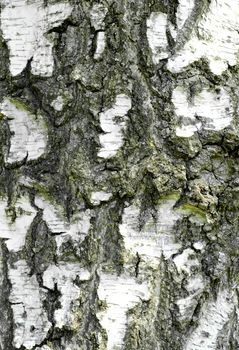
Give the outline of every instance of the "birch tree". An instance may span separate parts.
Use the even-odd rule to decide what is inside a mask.
[[[238,54],[239,50],[239,1],[235,0],[1,0],[0,26],[1,59],[0,64],[0,263],[0,350],[239,350],[238,304],[239,184]]]

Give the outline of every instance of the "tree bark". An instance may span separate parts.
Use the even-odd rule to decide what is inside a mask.
[[[238,157],[239,141],[238,102],[239,2],[235,0],[98,0],[1,0],[0,109],[1,113],[0,208],[0,350],[234,350],[239,349],[238,304],[238,226],[239,202]]]

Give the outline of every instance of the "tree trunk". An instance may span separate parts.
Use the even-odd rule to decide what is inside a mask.
[[[0,109],[1,113],[0,232],[0,350],[220,350],[239,350],[238,303],[238,265],[239,163],[238,159],[239,139],[238,100],[239,0],[68,0],[1,0]]]

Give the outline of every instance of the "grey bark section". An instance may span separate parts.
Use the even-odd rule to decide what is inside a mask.
[[[0,350],[195,350],[235,350],[239,348],[238,307],[238,190],[239,150],[238,99],[239,75],[232,44],[227,57],[227,43],[219,60],[210,52],[197,54],[189,65],[175,71],[171,66],[187,53],[191,31],[209,46],[218,40],[213,27],[209,38],[200,28],[207,15],[214,19],[214,6],[238,10],[236,2],[203,0],[192,2],[182,26],[177,28],[180,22],[178,7],[187,9],[186,1],[145,1],[141,0],[93,1],[14,1],[16,6],[28,6],[34,14],[39,13],[37,28],[31,23],[32,37],[23,32],[31,48],[24,57],[24,65],[18,64],[15,43],[18,37],[8,33],[8,19],[13,20],[16,12],[9,0],[1,0],[1,12],[5,16],[1,33],[0,88],[0,195]],[[9,154],[15,149],[21,133],[20,128],[13,136],[14,120],[20,116],[19,127],[23,127],[19,155]],[[233,17],[223,33],[231,32],[232,43],[237,47],[237,36]],[[214,61],[219,64],[212,72]],[[16,21],[21,24],[24,14]]]

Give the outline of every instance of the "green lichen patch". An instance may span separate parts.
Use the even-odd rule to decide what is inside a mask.
[[[190,216],[191,215],[201,220],[206,223],[207,221],[207,212],[194,205],[187,203],[182,205],[176,209],[179,213],[186,214]]]
[[[160,196],[159,200],[159,204],[163,204],[165,202],[169,201],[173,201],[177,202],[175,201],[179,200],[180,196],[180,193],[178,192],[173,192],[162,196]]]
[[[31,113],[33,112],[31,110],[24,102],[17,98],[10,98],[9,101],[18,109],[24,112]]]

